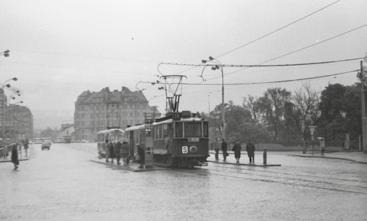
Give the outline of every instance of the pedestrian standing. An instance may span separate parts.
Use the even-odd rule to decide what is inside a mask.
[[[124,166],[125,165],[128,165],[129,163],[129,146],[127,142],[125,140],[122,144],[122,148],[121,153],[123,161]]]
[[[144,168],[145,160],[145,148],[143,144],[139,144],[138,147],[139,162],[140,164],[139,168]]]
[[[236,141],[234,144],[233,148],[232,149],[234,152],[235,157],[236,161],[236,164],[239,165],[239,161],[241,156],[241,144],[240,146],[239,141]]]
[[[225,140],[226,139],[222,139],[221,150],[222,148],[223,159],[224,163],[226,161],[226,157],[228,156],[227,150],[228,146],[227,148],[227,144]]]
[[[113,145],[112,140],[110,140],[107,145],[106,158],[106,162],[109,162],[109,158],[111,158],[111,162],[113,165],[113,156],[114,158],[113,154],[114,150],[113,152]]]
[[[14,170],[17,170],[19,165],[18,150],[17,144],[12,144],[11,151],[11,160],[14,165]]]
[[[29,142],[28,138],[25,138],[23,141],[24,150],[25,152],[26,158],[28,158],[28,154]]]
[[[248,155],[250,164],[253,163],[254,163],[254,157],[255,147],[253,143],[252,144],[251,140],[249,140],[246,146],[246,150]]]
[[[215,160],[218,161],[219,159],[219,147],[217,142],[214,143],[215,147],[214,145],[215,155]]]
[[[118,165],[120,165],[121,153],[122,148],[122,144],[120,140],[118,141],[114,144],[114,153],[116,158],[117,164]]]

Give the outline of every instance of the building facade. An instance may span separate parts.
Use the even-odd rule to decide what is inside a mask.
[[[1,139],[4,135],[5,123],[5,119],[6,103],[6,95],[5,97],[4,89],[0,88],[0,137]]]
[[[74,125],[72,124],[66,123],[61,125],[60,131],[57,136],[55,140],[55,142],[64,143],[69,143],[75,140],[75,136],[74,138],[75,132]]]
[[[133,125],[143,123],[146,112],[156,117],[160,116],[160,114],[156,107],[151,107],[144,95],[141,91],[131,91],[126,87],[122,87],[121,91],[116,90],[110,91],[108,87],[107,87],[98,92],[94,92],[86,91],[79,95],[75,104],[74,120],[75,136],[75,140],[83,140],[94,141],[96,137],[97,132],[109,128],[125,128],[129,125]]]
[[[33,136],[33,116],[31,112],[28,107],[12,104],[7,104],[7,99],[3,89],[0,89],[0,138],[5,139],[9,139],[14,141],[26,138],[31,139]]]

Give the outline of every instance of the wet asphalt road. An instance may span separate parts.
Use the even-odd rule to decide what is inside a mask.
[[[13,171],[11,163],[0,163],[0,220],[367,220],[367,165],[354,163],[348,161],[292,157],[284,153],[269,153],[268,163],[281,163],[282,167],[272,167],[266,168],[228,165],[209,163],[209,166],[192,170],[174,170],[162,168],[153,171],[133,172],[116,166],[106,165],[96,158],[96,144],[53,144],[50,151],[40,151],[40,145],[33,145],[31,160],[21,162],[19,171]],[[242,161],[248,163],[243,155]]]

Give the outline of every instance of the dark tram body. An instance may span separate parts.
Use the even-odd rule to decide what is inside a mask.
[[[187,111],[177,113],[168,113],[165,117],[157,119],[152,122],[130,127],[126,129],[126,135],[128,136],[129,140],[131,154],[137,153],[138,146],[141,145],[153,155],[154,162],[157,163],[163,164],[170,167],[187,168],[191,168],[194,166],[198,166],[207,165],[206,161],[209,154],[208,122],[196,114],[193,114]]]

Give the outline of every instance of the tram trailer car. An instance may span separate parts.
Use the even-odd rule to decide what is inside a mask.
[[[145,141],[152,140],[152,146],[153,158],[155,162],[174,168],[191,168],[195,166],[200,166],[207,165],[207,158],[209,155],[209,146],[208,121],[205,120],[197,114],[193,114],[187,110],[180,113],[170,113],[165,117],[157,119],[151,124],[147,124],[135,126],[125,129],[129,137],[131,147],[135,153],[138,145],[146,145]]]
[[[125,141],[127,142],[126,138],[124,135],[124,130],[116,128],[112,128],[114,129],[110,129],[102,130],[97,132],[97,145],[98,157],[101,158],[106,158],[107,154],[107,146],[108,142],[112,141],[114,143],[118,142],[116,141],[121,141],[121,142]]]

